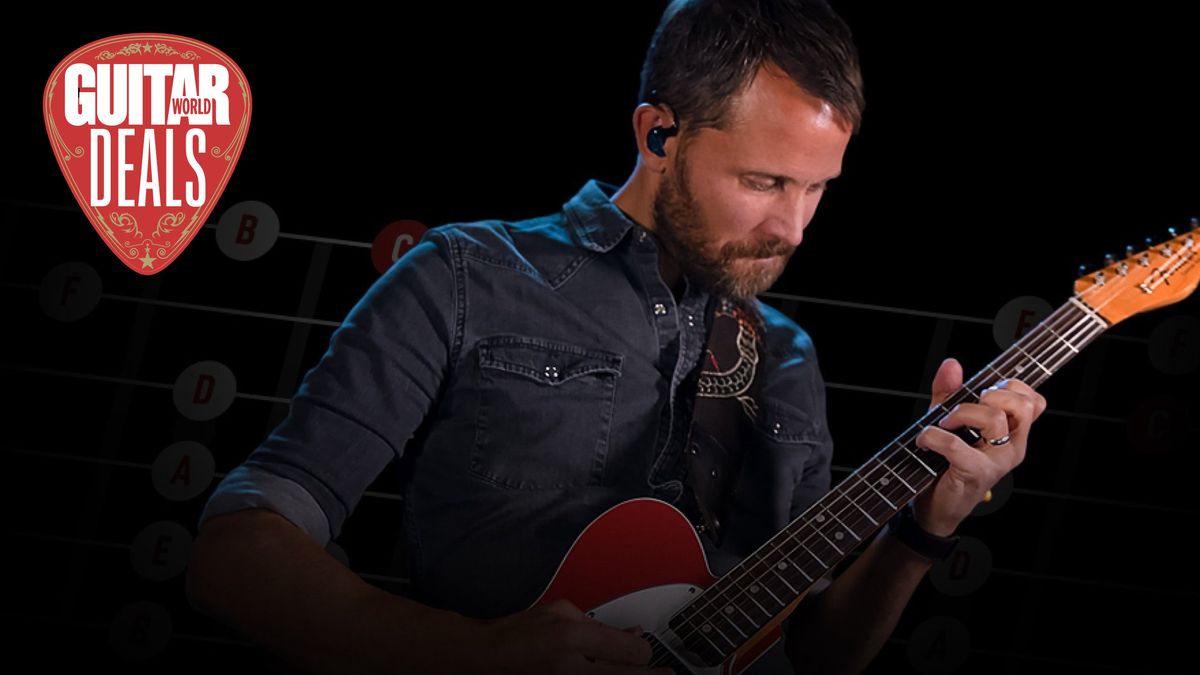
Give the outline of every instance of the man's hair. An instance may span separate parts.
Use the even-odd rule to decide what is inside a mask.
[[[641,71],[640,102],[669,105],[681,125],[693,130],[706,127],[728,130],[733,122],[730,108],[736,96],[749,86],[751,77],[767,62],[776,65],[807,93],[828,103],[852,129],[852,136],[858,133],[865,104],[858,54],[849,27],[824,0],[671,0],[651,40]]]

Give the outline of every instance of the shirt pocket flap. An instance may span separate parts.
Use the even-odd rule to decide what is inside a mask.
[[[817,440],[817,431],[813,417],[807,411],[778,399],[761,399],[755,426],[760,434],[774,441],[788,443],[812,442]]]
[[[479,345],[480,366],[523,375],[543,384],[558,385],[584,375],[603,372],[620,375],[623,357],[619,354],[545,339],[520,336],[494,336],[482,340]]]

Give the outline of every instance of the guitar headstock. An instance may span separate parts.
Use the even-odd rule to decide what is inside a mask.
[[[1177,235],[1174,228],[1169,228],[1170,238],[1160,243],[1151,245],[1148,237],[1146,249],[1135,252],[1132,246],[1126,246],[1126,256],[1118,261],[1109,255],[1107,266],[1080,277],[1074,284],[1075,297],[1089,306],[1113,325],[1133,315],[1178,302],[1188,297],[1195,289],[1200,278],[1197,255],[1200,219],[1191,218],[1189,231]]]

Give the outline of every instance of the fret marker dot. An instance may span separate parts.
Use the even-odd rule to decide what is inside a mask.
[[[706,633],[711,631],[711,626],[708,624],[704,624],[701,629],[702,631]]]
[[[726,606],[725,611],[728,614],[733,614],[734,612],[734,607],[730,605],[731,606]]]
[[[824,522],[825,518],[823,514],[820,514],[814,519],[818,522]]]
[[[759,590],[759,586],[756,584],[752,584],[749,588],[749,589],[751,593],[755,593]]]
[[[880,484],[885,486],[889,484],[890,480],[890,478],[886,476],[880,479]]]
[[[834,534],[834,538],[838,540],[839,540],[843,539],[844,535],[841,531],[839,531]]]
[[[782,561],[777,564],[778,569],[786,569],[787,567],[787,563]]]

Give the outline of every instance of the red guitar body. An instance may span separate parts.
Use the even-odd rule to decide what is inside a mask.
[[[692,601],[718,578],[711,573],[703,547],[697,533],[685,515],[668,503],[652,498],[636,498],[617,504],[593,520],[576,539],[545,590],[531,606],[546,604],[559,599],[568,600],[597,620],[619,629],[639,624],[658,639],[693,673],[733,675],[742,671],[782,637],[781,623],[802,599],[802,595],[719,666],[707,666],[697,663],[694,655],[685,652],[681,642],[667,626],[667,621],[680,609]]]

